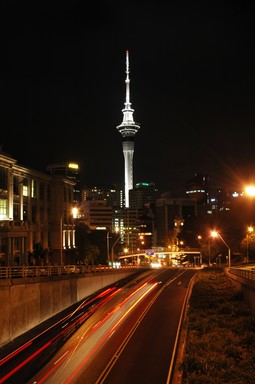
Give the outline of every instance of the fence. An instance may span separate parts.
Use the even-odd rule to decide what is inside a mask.
[[[255,267],[253,264],[252,266],[242,267],[231,267],[230,269],[230,273],[245,279],[254,280],[255,280]]]
[[[23,278],[35,277],[50,276],[54,276],[74,274],[81,274],[97,272],[112,271],[116,272],[116,270],[124,271],[125,270],[136,269],[140,267],[136,265],[120,266],[119,268],[101,265],[92,266],[78,265],[67,265],[65,266],[18,266],[0,267],[0,279]]]

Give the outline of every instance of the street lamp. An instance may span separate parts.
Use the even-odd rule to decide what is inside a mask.
[[[246,233],[247,237],[246,239],[247,243],[247,250],[246,261],[248,264],[249,260],[249,236],[254,230],[255,229],[251,226],[248,226],[247,231],[247,235]]]
[[[221,240],[225,245],[228,249],[228,263],[230,269],[231,267],[231,253],[230,248],[223,238],[222,237],[217,231],[211,231],[211,236],[215,238],[215,237],[219,237]]]
[[[253,185],[248,185],[250,186],[246,186],[245,189],[245,193],[247,196],[254,197],[255,195],[255,186]]]
[[[112,267],[113,267],[114,255],[114,248],[117,243],[120,239],[121,235],[119,235],[115,242],[113,244],[111,250]]]
[[[110,236],[109,236],[111,232],[109,230],[107,233],[107,262],[109,267],[110,265],[110,257],[109,242]]]

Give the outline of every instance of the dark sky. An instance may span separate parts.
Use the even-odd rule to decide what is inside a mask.
[[[81,164],[82,183],[89,186],[124,182],[124,160],[122,150],[122,137],[115,127],[122,122],[125,97],[125,50],[129,49],[131,98],[135,121],[142,126],[136,136],[134,159],[134,182],[144,181],[155,182],[162,192],[169,191],[176,195],[185,190],[185,182],[196,173],[207,173],[214,184],[239,186],[255,178],[255,58],[254,54],[255,22],[255,6],[245,1],[125,1],[15,1],[11,0],[1,2],[1,90],[2,94],[1,111],[1,143],[4,151],[12,155],[20,164],[43,170],[52,162],[75,160]]]

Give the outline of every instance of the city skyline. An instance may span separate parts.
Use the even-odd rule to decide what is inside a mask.
[[[116,1],[103,2],[100,6],[92,5],[90,12],[82,1],[64,2],[59,6],[52,5],[26,4],[19,1],[12,1],[1,6],[5,21],[4,28],[2,86],[3,98],[1,120],[2,131],[0,143],[4,152],[10,153],[21,164],[45,171],[48,164],[65,161],[77,161],[81,165],[82,183],[87,186],[124,183],[124,163],[121,137],[115,127],[121,122],[125,90],[123,84],[123,69],[125,65],[125,52],[129,49],[132,78],[131,98],[135,111],[135,119],[143,128],[136,137],[134,160],[134,184],[141,181],[152,182],[163,192],[172,191],[174,195],[184,193],[186,181],[196,173],[209,174],[212,183],[237,187],[253,181],[255,173],[254,154],[254,89],[255,85],[253,44],[254,38],[254,5],[244,2],[198,2],[191,4],[186,1],[174,1],[168,4],[151,1],[144,4],[128,4],[128,8]]]

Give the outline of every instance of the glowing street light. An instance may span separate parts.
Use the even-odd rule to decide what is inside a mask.
[[[106,238],[107,240],[107,262],[109,267],[111,262],[113,268],[114,260],[114,248],[118,241],[119,241],[121,237],[120,233],[116,240],[110,248],[110,241],[109,239],[113,238],[109,235],[114,233],[118,234],[119,232],[119,228],[117,228],[116,227],[115,232],[108,231],[107,234]],[[111,253],[110,251],[111,248]]]
[[[111,250],[112,267],[113,267],[114,261],[114,248],[116,244],[117,244],[121,237],[121,235],[119,235],[115,242],[113,244]]]
[[[254,230],[255,229],[251,226],[248,226],[247,231],[247,235],[246,233],[247,239],[246,237],[247,246],[247,250],[246,261],[248,264],[249,260],[249,236]]]
[[[250,186],[246,186],[245,189],[245,194],[249,196],[254,197],[255,195],[255,186],[253,185],[248,185]]]
[[[228,249],[228,260],[229,268],[231,268],[231,253],[230,248],[223,238],[222,237],[217,231],[211,231],[211,236],[215,238],[218,237],[221,239],[221,240],[225,245]]]

